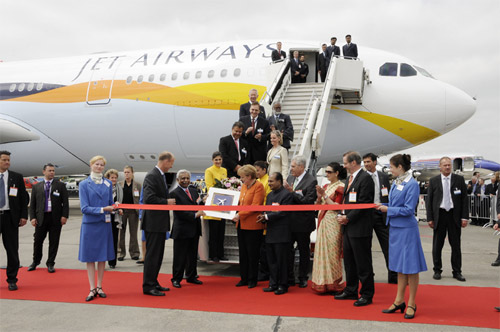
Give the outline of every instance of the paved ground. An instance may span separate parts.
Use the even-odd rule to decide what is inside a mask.
[[[452,326],[415,324],[290,317],[262,316],[159,309],[77,304],[8,300],[0,300],[0,331],[57,331],[61,330],[80,331],[163,331],[302,331],[329,331],[333,330],[352,331],[400,331],[404,329],[408,331],[456,331],[458,327]],[[498,237],[493,235],[493,230],[469,225],[462,233],[463,274],[467,279],[465,285],[452,278],[449,263],[450,251],[447,243],[443,252],[444,271],[442,280],[438,282],[432,279],[432,272],[421,273],[420,280],[422,284],[463,285],[485,287],[497,287],[500,283],[500,268],[490,267],[491,262],[496,258],[498,241]],[[71,216],[62,233],[56,268],[85,269],[85,265],[77,260],[81,217],[78,200],[71,199]],[[20,229],[20,249],[21,265],[28,266],[32,260],[33,227],[29,224]],[[200,276],[207,275],[238,276],[238,266],[199,263],[198,270]],[[374,239],[373,250],[375,282],[386,282],[385,262],[376,239]],[[431,250],[432,231],[422,223],[420,230],[422,237],[422,242],[428,266],[432,269]],[[141,272],[143,268],[128,257],[124,262],[118,262],[117,271]],[[160,273],[171,273],[172,255],[172,241],[167,241],[165,259]],[[2,246],[0,253],[0,265],[5,265],[5,252]],[[459,327],[460,332],[478,330],[473,328]],[[47,244],[44,248],[44,260],[47,253]],[[3,283],[4,269],[0,278]],[[18,284],[22,288],[22,279]]]

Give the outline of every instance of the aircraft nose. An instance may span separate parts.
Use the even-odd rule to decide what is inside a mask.
[[[467,120],[475,113],[476,109],[476,100],[461,90],[448,84],[446,88],[446,131],[454,129]]]

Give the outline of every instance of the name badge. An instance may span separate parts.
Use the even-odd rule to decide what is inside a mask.
[[[257,132],[262,134],[263,133],[263,129],[262,128],[258,128],[260,129],[257,129]]]
[[[272,205],[274,206],[278,206],[281,205],[277,202],[273,202]]]
[[[279,159],[282,157],[279,155],[275,155],[274,158]]]
[[[139,197],[140,195],[138,190],[134,190],[134,195],[135,197]]]
[[[357,199],[357,197],[356,192],[349,192],[349,202],[352,203],[356,203]]]
[[[460,195],[461,194],[461,190],[460,189],[456,189],[454,192],[455,195]]]
[[[403,185],[398,185],[396,189],[400,191],[402,191],[404,187]]]
[[[50,198],[48,201],[48,205],[47,203],[48,207],[47,212],[51,212],[51,208],[52,206]]]
[[[59,197],[60,195],[61,194],[57,191],[53,191],[55,192],[51,193],[55,196]]]
[[[245,148],[244,148],[240,150],[242,151],[241,152],[245,154],[247,154],[247,152]]]
[[[111,215],[110,214],[106,214],[105,217],[105,222],[111,222]]]
[[[104,181],[104,184],[108,187],[110,187],[110,183],[106,181]]]
[[[18,192],[18,188],[14,187],[10,187],[9,194],[9,196],[17,197]]]
[[[384,186],[381,190],[382,196],[388,196],[388,189],[385,187]]]

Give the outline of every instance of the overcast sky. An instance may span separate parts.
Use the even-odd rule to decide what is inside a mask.
[[[480,155],[500,163],[500,0],[426,0],[274,1],[251,1],[127,0],[87,0],[83,1],[55,0],[40,0],[26,1],[0,0],[0,60],[9,61],[80,55],[104,51],[123,51],[167,46],[263,38],[307,40],[315,42],[327,42],[331,36],[337,36],[343,45],[343,35],[352,34],[355,43],[396,53],[408,57],[423,66],[438,79],[449,83],[476,97],[478,106],[476,114],[459,128],[439,138],[409,150],[414,157],[460,153]]]

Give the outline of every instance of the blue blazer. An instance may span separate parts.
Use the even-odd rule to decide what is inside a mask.
[[[92,223],[105,222],[105,214],[109,214],[109,212],[101,213],[101,208],[114,204],[112,190],[112,185],[110,181],[106,179],[103,179],[103,184],[97,185],[89,177],[81,182],[79,185],[79,193],[81,210],[83,214],[82,223]]]
[[[415,208],[418,202],[420,191],[419,186],[415,179],[411,176],[403,181],[400,186],[393,184],[390,189],[386,224],[390,224],[393,227],[416,227],[418,224],[416,217],[414,216]]]

